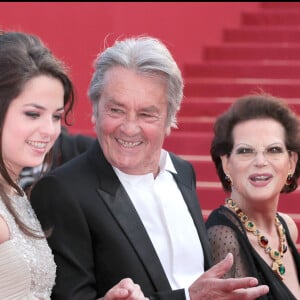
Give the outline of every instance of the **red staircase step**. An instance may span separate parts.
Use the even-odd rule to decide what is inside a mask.
[[[261,2],[260,4],[263,9],[274,9],[287,10],[300,9],[300,2]]]
[[[274,10],[270,11],[265,10],[265,11],[258,12],[252,13],[254,12],[246,12],[242,13],[241,19],[241,23],[244,25],[255,26],[300,26],[300,12],[296,10],[297,11],[293,11],[287,12],[282,10],[278,11]]]
[[[215,117],[203,116],[197,116],[193,117],[187,116],[181,116],[183,117],[178,116],[178,123],[177,121],[178,128],[181,132],[186,131],[201,132],[212,132],[213,130],[213,125],[215,121]],[[203,111],[202,110],[200,106],[199,108],[199,112]]]
[[[243,95],[248,94],[257,93],[261,91],[275,95],[278,97],[287,98],[292,98],[300,94],[300,80],[276,79],[238,79],[238,78],[234,80],[230,79],[211,79],[207,78],[203,79],[197,79],[187,79],[184,92],[187,97],[217,97],[221,95],[224,97],[239,97]]]
[[[208,155],[210,150],[210,146],[212,138],[212,134],[204,132],[181,132],[173,130],[170,136],[166,137],[164,144],[164,148],[169,151],[173,152],[180,155],[189,155],[196,154],[194,155],[206,154]]]
[[[300,79],[300,61],[286,61],[282,62],[274,61],[258,61],[254,62],[242,61],[216,61],[218,62],[211,61],[213,62],[193,63],[189,63],[184,66],[183,71],[185,78],[196,77],[209,78],[213,77],[218,78],[259,78],[296,79]]]
[[[197,181],[202,182],[218,182],[219,180],[215,166],[209,154],[199,155],[181,155],[179,156],[192,163],[196,173]]]
[[[198,133],[202,132],[213,133],[213,127],[217,117],[230,107],[229,106],[239,97],[229,98],[213,98],[192,97],[185,99],[182,105],[181,110],[178,115],[177,122],[178,129],[174,129],[171,134],[171,135],[175,132],[193,132]],[[300,99],[286,98],[286,101],[290,107],[292,109],[298,114],[300,115]]]
[[[225,192],[222,188],[220,183],[218,182],[213,183],[203,182],[197,182],[197,193],[200,205],[202,209],[208,210],[212,210],[218,207],[223,204],[226,198],[230,195],[226,193]]]
[[[204,182],[218,182],[219,180],[216,169],[214,163],[210,160],[206,160],[208,161],[191,161],[191,162],[194,167],[196,174],[197,181]]]
[[[237,99],[232,97],[228,98],[223,97],[221,98],[208,98],[194,97],[192,96],[185,99],[182,104],[181,109],[178,114],[179,121],[183,117],[192,117],[211,116],[215,117],[223,112],[228,109],[232,102]],[[189,91],[193,86],[190,87],[190,84],[187,84],[185,90],[185,94],[188,95]]]
[[[234,43],[236,44],[231,43],[229,44],[223,44],[220,46],[211,46],[203,48],[203,54],[204,60],[210,61],[215,60],[243,60],[247,61],[252,60],[281,60],[300,60],[300,44],[287,45],[285,44],[274,44],[266,43],[268,44],[258,43],[252,44]]]
[[[204,121],[213,123],[215,121],[215,117],[219,115],[229,108],[230,105],[238,98],[246,94],[241,94],[237,97],[205,97],[199,96],[187,97],[183,102],[180,110],[178,116],[178,123],[180,124],[181,120],[186,122],[199,122]],[[300,115],[300,95],[299,98],[292,98],[284,97],[283,99],[294,111]],[[180,126],[179,128],[181,132],[182,131]]]
[[[286,27],[278,27],[274,28],[266,27],[258,26],[260,27],[247,27],[243,27],[234,29],[225,29],[223,32],[223,38],[224,42],[235,43],[250,43],[248,42],[255,43],[300,43],[300,28]]]

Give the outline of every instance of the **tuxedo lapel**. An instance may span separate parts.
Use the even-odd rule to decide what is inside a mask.
[[[99,189],[98,192],[101,197],[105,202],[108,207],[130,242],[132,246],[138,254],[145,268],[149,274],[157,290],[166,290],[171,288],[161,264],[150,239],[129,197],[124,189],[120,184],[114,195],[110,194]]]
[[[134,250],[138,255],[146,271],[151,278],[156,290],[170,290],[171,288],[165,273],[158,257],[144,226],[129,197],[125,190],[121,184],[113,169],[104,156],[102,150],[97,142],[88,154],[88,158],[98,180],[99,185],[97,189],[99,195],[101,199],[106,205],[128,239]]]
[[[176,156],[170,154],[172,160],[177,171],[177,173],[173,174],[175,180],[180,190],[188,208],[196,228],[200,239],[203,250],[204,256],[204,268],[205,270],[209,269],[212,265],[210,246],[208,239],[207,233],[201,209],[199,204],[199,200],[197,196],[196,190],[193,184],[193,175],[191,167],[186,168],[186,161],[184,165]]]

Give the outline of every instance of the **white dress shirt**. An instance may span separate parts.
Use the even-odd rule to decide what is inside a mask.
[[[189,299],[187,289],[204,271],[204,259],[202,246],[194,224],[185,202],[179,189],[171,173],[177,173],[173,164],[167,151],[162,150],[160,160],[160,171],[155,179],[153,173],[142,175],[128,175],[115,168],[114,169],[119,179],[126,190],[138,213],[146,229],[161,262],[170,284],[173,290],[182,288],[186,288],[186,295]]]

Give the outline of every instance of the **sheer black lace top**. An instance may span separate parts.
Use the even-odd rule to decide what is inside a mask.
[[[209,240],[211,247],[213,263],[215,264],[224,258],[230,251],[234,257],[234,263],[232,269],[224,275],[225,278],[234,277],[241,277],[252,276],[258,278],[260,284],[267,284],[270,288],[270,293],[267,295],[259,298],[259,299],[286,300],[294,300],[296,299],[281,279],[273,272],[271,268],[261,257],[252,246],[246,234],[244,226],[234,212],[224,206],[222,206],[212,212],[206,222]],[[290,236],[287,226],[284,220],[279,216],[280,220],[284,227],[286,232],[287,243],[291,250],[298,272],[298,279],[300,284],[300,255]]]

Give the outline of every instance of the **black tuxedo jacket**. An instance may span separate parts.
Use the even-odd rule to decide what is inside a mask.
[[[93,300],[103,295],[113,286],[123,278],[128,277],[132,278],[134,282],[139,284],[144,294],[152,299],[185,299],[184,289],[172,291],[165,273],[145,228],[130,199],[111,166],[105,158],[97,140],[86,153],[73,159],[49,173],[36,184],[32,191],[31,198],[32,205],[41,223],[44,230],[49,230],[48,242],[53,251],[55,260],[57,264],[57,273],[56,284],[53,290],[52,299],[69,300]],[[174,155],[170,154],[177,172],[174,176],[192,217],[203,247],[205,264],[204,269],[211,267],[210,251],[205,227],[197,197],[195,183],[195,174],[191,164]]]

